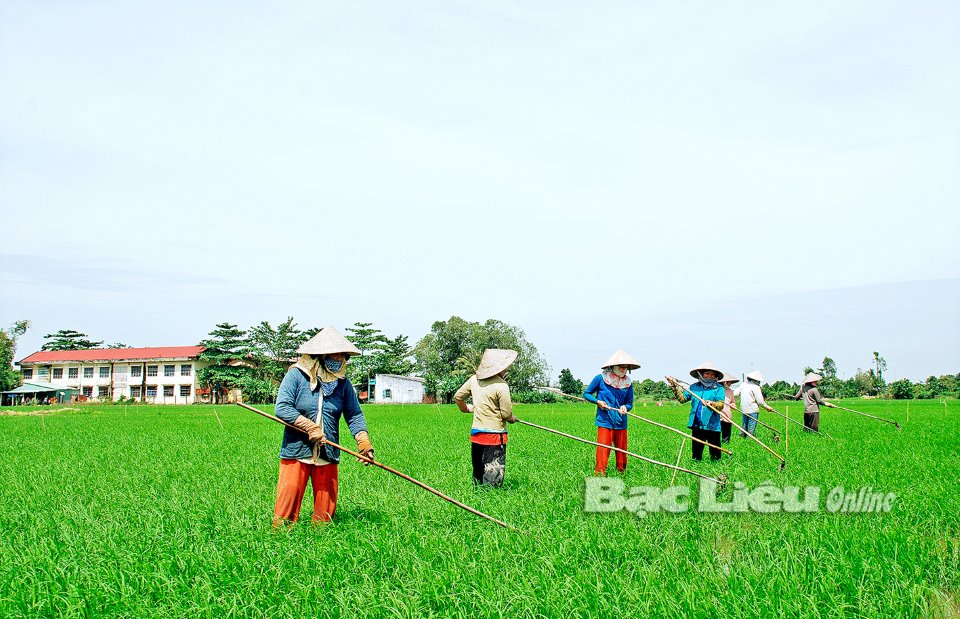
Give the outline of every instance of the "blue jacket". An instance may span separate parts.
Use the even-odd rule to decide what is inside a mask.
[[[311,392],[309,380],[303,372],[296,368],[290,368],[280,385],[275,408],[276,416],[291,424],[300,414],[317,423],[320,384]],[[349,430],[354,435],[367,429],[355,390],[348,379],[340,379],[332,394],[323,398],[322,426],[325,436],[331,441],[339,443],[339,428],[341,415],[346,419]],[[303,432],[287,427],[284,431],[280,455],[281,459],[296,459],[312,457],[312,444]],[[319,456],[332,463],[339,462],[340,450],[323,444]]]
[[[613,409],[604,410],[597,406],[595,424],[598,427],[620,430],[627,429],[627,416],[619,413],[616,409],[624,405],[629,412],[633,407],[634,395],[632,387],[620,389],[612,387],[603,381],[602,375],[597,375],[591,382],[583,394],[583,398],[593,403],[602,400]]]
[[[691,391],[707,402],[723,402],[725,397],[724,386],[718,383],[715,388],[709,389],[698,381],[691,385],[689,390],[684,390],[684,401],[691,401],[691,409],[687,427],[692,428],[699,426],[708,431],[720,431],[720,414],[706,407],[698,400],[690,395]]]

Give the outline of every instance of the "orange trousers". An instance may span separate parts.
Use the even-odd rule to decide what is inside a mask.
[[[597,442],[613,446],[620,449],[627,450],[627,429],[615,430],[598,426],[598,435]],[[596,450],[596,462],[595,473],[605,474],[608,466],[611,449],[598,446]],[[625,453],[619,452],[615,452],[616,469],[621,472],[625,471],[627,464],[627,457]]]
[[[330,522],[334,515],[338,492],[338,464],[328,464],[320,466],[305,463],[291,459],[281,459],[273,524],[277,526],[285,522],[292,523],[297,522],[308,479],[312,482],[314,501],[312,518],[313,522]]]

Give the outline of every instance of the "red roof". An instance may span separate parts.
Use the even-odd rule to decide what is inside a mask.
[[[196,358],[205,348],[201,346],[175,346],[167,347],[128,348],[122,349],[92,349],[68,351],[42,351],[36,352],[23,359],[18,363],[48,363],[61,362],[138,360],[176,358]]]

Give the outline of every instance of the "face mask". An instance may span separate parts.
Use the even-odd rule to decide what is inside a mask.
[[[709,379],[705,378],[702,374],[698,372],[699,380],[704,386],[708,388],[714,388],[717,384],[717,379]]]
[[[614,366],[612,369],[612,373],[617,376],[623,378],[626,374],[626,370],[621,366]]]
[[[338,372],[343,365],[343,360],[335,360],[331,358],[325,358],[324,363],[325,367],[331,372]]]

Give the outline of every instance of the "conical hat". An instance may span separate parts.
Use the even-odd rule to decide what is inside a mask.
[[[762,384],[764,380],[761,373],[758,371],[752,371],[746,375],[746,378],[754,380]]]
[[[690,375],[694,378],[699,379],[699,375],[698,374],[706,370],[711,370],[717,373],[720,379],[723,379],[724,375],[722,371],[718,369],[714,363],[710,361],[706,361],[690,371]]]
[[[483,380],[499,374],[510,366],[517,358],[519,352],[509,349],[486,349],[483,354],[480,364],[476,371],[477,378]]]
[[[811,372],[806,375],[803,382],[805,384],[816,382],[822,380],[821,376],[815,373]]]
[[[637,369],[642,366],[629,355],[621,350],[616,351],[612,357],[601,366],[602,369],[613,367],[618,365],[629,369]]]
[[[342,353],[346,355],[357,355],[361,354],[359,349],[358,349],[338,331],[333,326],[328,326],[298,348],[296,352],[304,354],[319,355]]]
[[[725,383],[735,383],[740,382],[740,379],[736,377],[735,373],[724,373],[722,379],[718,382]]]

